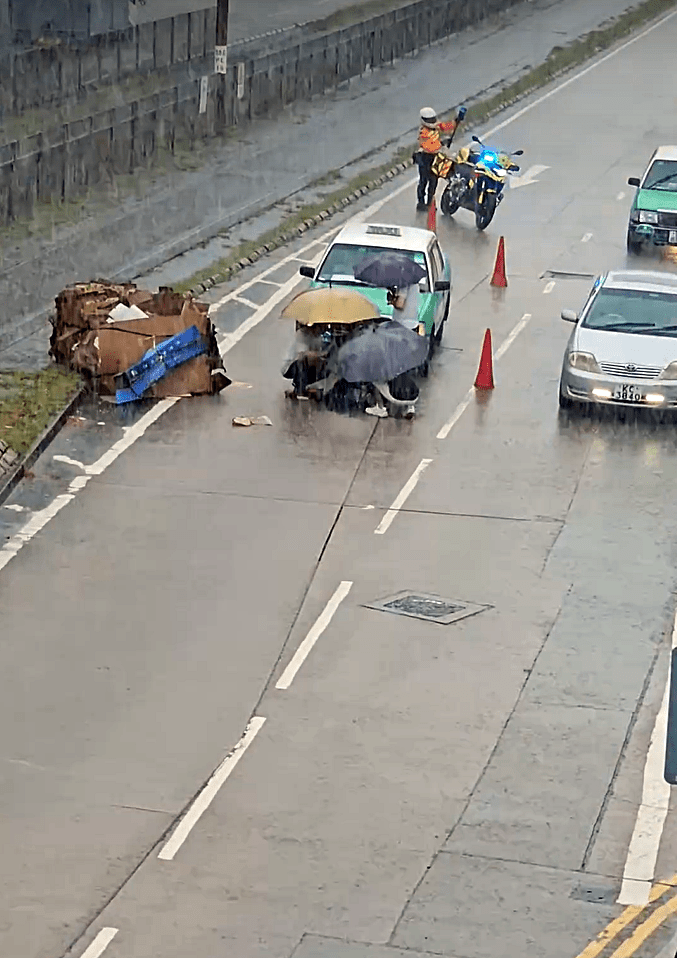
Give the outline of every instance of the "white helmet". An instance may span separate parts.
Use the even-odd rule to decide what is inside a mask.
[[[435,110],[429,107],[425,107],[421,109],[420,114],[421,120],[426,123],[436,123],[437,117]]]

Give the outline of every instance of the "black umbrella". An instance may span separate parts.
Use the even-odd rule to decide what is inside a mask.
[[[358,333],[339,348],[336,359],[337,375],[348,383],[379,382],[389,381],[403,373],[417,368],[423,364],[428,356],[429,344],[427,338],[419,335],[396,321],[387,321]]]
[[[354,268],[354,276],[359,281],[377,287],[389,289],[395,287],[399,289],[415,285],[426,275],[426,269],[407,256],[391,253],[386,253],[381,255],[371,256],[360,263]]]

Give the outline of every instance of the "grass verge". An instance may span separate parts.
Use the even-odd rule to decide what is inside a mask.
[[[26,454],[53,419],[76,393],[81,382],[77,375],[50,368],[36,373],[21,372],[0,372],[0,436],[16,453]]]
[[[323,18],[310,21],[304,26],[310,31],[318,33],[339,30],[409,5],[414,0],[367,0],[362,2],[353,4],[343,8]]]
[[[558,77],[606,50],[644,25],[677,6],[677,0],[643,0],[638,6],[563,47],[554,47],[544,62],[527,70],[517,80],[494,92],[487,91],[468,104],[469,109],[464,126],[467,131],[482,124],[517,101],[543,87]],[[365,192],[383,184],[384,177],[391,178],[409,165],[414,144],[394,154],[391,160],[358,176],[316,204],[307,206],[286,218],[274,229],[267,232],[257,239],[238,246],[232,253],[193,275],[177,287],[182,292],[193,291],[199,293],[216,284],[227,281],[241,269],[255,262],[261,255],[283,245],[304,231],[303,225],[320,217],[324,219],[343,208],[357,192]],[[325,178],[310,184],[309,189],[323,184]]]

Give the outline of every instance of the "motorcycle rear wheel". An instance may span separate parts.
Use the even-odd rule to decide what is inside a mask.
[[[491,194],[486,194],[483,205],[476,204],[475,217],[477,229],[481,231],[485,230],[491,222],[495,213],[497,205],[497,200],[495,195]]]

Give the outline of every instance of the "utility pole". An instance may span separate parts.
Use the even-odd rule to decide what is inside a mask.
[[[227,71],[228,18],[229,20],[229,0],[217,0],[216,38],[215,43],[215,73],[224,75]]]

